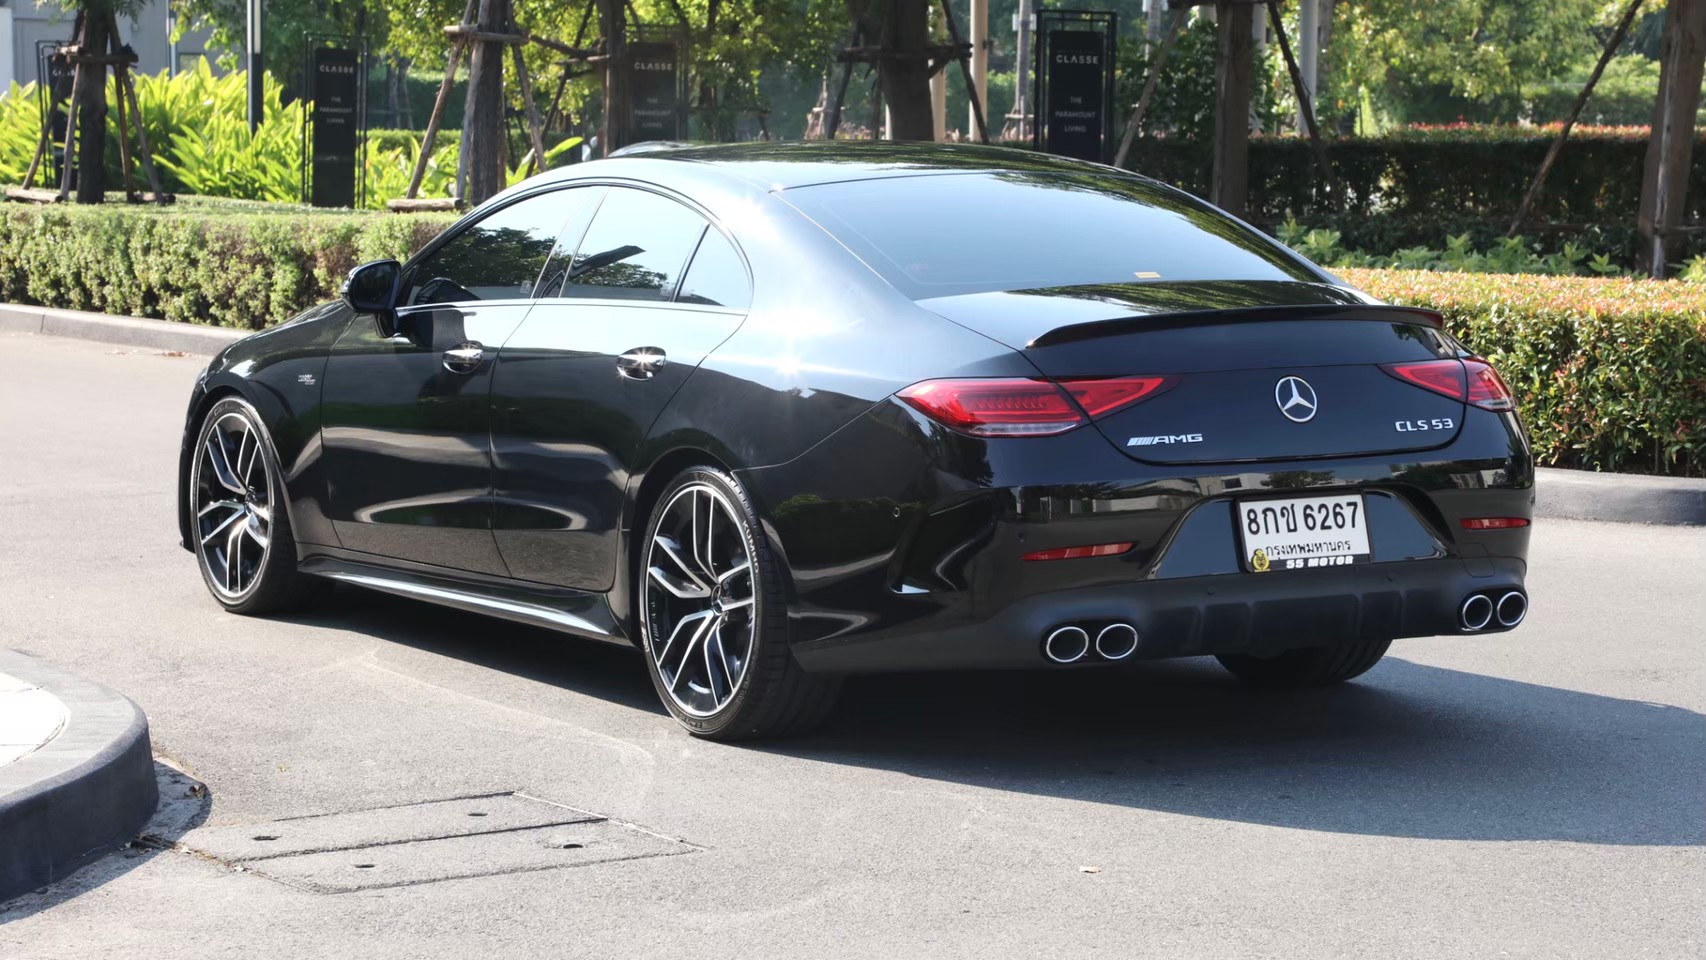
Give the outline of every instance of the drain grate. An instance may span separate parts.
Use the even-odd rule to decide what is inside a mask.
[[[278,881],[317,892],[332,893],[429,883],[435,881],[580,866],[693,852],[700,847],[576,809],[515,792],[458,798],[193,831],[180,841],[185,848]]]

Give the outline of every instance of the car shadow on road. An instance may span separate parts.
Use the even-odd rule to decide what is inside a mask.
[[[897,771],[919,778],[1203,817],[1341,833],[1465,840],[1555,840],[1610,844],[1673,846],[1706,844],[1706,717],[1694,711],[1413,663],[1399,651],[1356,682],[1329,689],[1282,693],[1251,691],[1206,659],[1137,664],[1118,669],[924,674],[850,677],[842,702],[823,728],[803,739],[732,746],[803,759]],[[638,655],[632,650],[352,590],[347,601],[311,619],[651,713],[663,714]]]
[[[1359,681],[1332,689],[1282,693],[1252,692],[1205,659],[1136,665],[1128,669],[1047,673],[913,675],[857,679],[831,721],[812,738],[766,748],[795,757],[894,770],[921,778],[1203,817],[1340,833],[1460,840],[1554,840],[1609,844],[1674,846],[1706,844],[1706,717],[1688,709],[1609,697],[1429,666],[1390,657]]]

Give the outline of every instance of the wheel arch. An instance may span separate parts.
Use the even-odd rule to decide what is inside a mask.
[[[190,535],[190,519],[187,493],[191,464],[196,442],[209,411],[221,400],[231,396],[247,398],[233,385],[227,383],[209,388],[201,384],[193,396],[187,412],[178,465],[178,480],[175,494],[180,544],[187,551],[195,552]]]
[[[734,458],[714,451],[711,443],[674,445],[657,456],[631,486],[619,536],[618,576],[613,579],[610,601],[610,609],[630,641],[638,646],[638,627],[635,619],[640,556],[639,541],[662,492],[683,471],[696,466],[707,467],[721,471],[737,484],[736,469],[731,462]],[[793,597],[792,574],[781,546],[759,500],[748,490],[748,495],[757,510],[760,529],[772,553],[779,563],[786,597]]]

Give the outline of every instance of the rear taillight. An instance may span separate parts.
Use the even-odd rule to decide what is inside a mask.
[[[898,392],[899,398],[936,421],[962,433],[985,437],[1044,436],[1064,433],[1089,421],[1163,392],[1173,384],[1174,378],[1162,376],[1132,376],[1128,377],[1064,379],[1058,382],[1035,378],[949,379],[922,381]]]
[[[1463,361],[1468,375],[1468,403],[1484,409],[1496,411],[1509,411],[1515,408],[1513,396],[1495,369],[1485,361],[1477,358],[1470,358]]]
[[[1486,361],[1479,358],[1468,358],[1463,360],[1434,360],[1380,365],[1381,369],[1396,378],[1421,388],[1491,411],[1508,411],[1514,409],[1513,397],[1499,375]]]

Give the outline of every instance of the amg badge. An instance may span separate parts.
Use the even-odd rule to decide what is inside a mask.
[[[1128,440],[1127,446],[1140,446],[1182,443],[1198,443],[1203,442],[1203,435],[1199,433],[1189,433],[1191,434],[1133,437]]]

